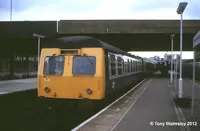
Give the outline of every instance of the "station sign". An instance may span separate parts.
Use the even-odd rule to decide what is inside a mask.
[[[200,30],[193,38],[193,48],[197,47],[200,43]]]

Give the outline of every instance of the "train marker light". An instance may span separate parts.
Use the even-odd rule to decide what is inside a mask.
[[[85,91],[89,94],[92,94],[92,90],[89,88]]]
[[[44,88],[44,89],[46,93],[49,93],[50,91],[51,90],[47,87]]]

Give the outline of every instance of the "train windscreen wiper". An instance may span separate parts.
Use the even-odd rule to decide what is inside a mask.
[[[93,61],[90,59],[88,58],[90,57],[85,54],[82,55],[85,56],[89,62],[93,65]]]

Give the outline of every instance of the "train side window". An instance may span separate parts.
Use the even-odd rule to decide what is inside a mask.
[[[139,72],[141,69],[141,64],[139,60]]]
[[[141,71],[141,62],[139,60],[139,71]]]
[[[124,66],[124,59],[122,57],[122,74],[124,74],[125,67]]]
[[[124,73],[126,74],[128,69],[127,68],[127,63],[128,65],[127,60],[125,60],[124,63]]]
[[[131,60],[129,58],[129,65],[128,63],[129,69],[129,74],[131,72],[131,68],[130,63],[131,65]]]
[[[140,70],[140,61],[138,61],[138,73]]]
[[[135,72],[134,67],[134,59],[132,62],[132,71]]]
[[[123,58],[123,74],[125,74],[125,60]]]
[[[134,63],[134,60],[132,60],[131,69],[133,73],[134,71],[133,67]]]
[[[133,72],[132,67],[132,59],[130,62],[130,72]]]
[[[116,75],[116,64],[115,55],[111,54],[110,55],[110,59],[111,71],[111,75]]]
[[[118,75],[121,75],[122,73],[122,65],[123,67],[122,62],[122,58],[121,57],[117,57],[117,63]]]
[[[128,58],[127,67],[127,73],[131,72],[130,71],[129,63],[130,63]]]
[[[135,69],[137,73],[138,70],[138,62],[136,60],[135,65]]]

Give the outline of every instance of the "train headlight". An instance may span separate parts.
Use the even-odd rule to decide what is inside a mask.
[[[87,94],[92,94],[92,90],[89,88],[86,90]]]
[[[44,88],[44,89],[46,93],[49,93],[50,91],[51,90],[47,87]]]

